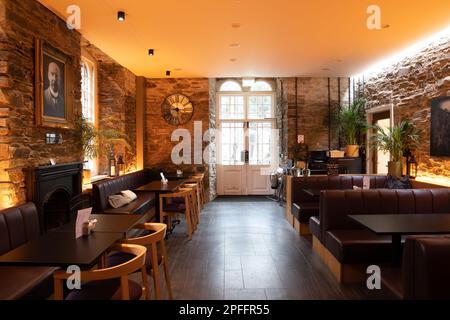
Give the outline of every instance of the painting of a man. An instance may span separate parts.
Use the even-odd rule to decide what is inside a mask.
[[[431,114],[432,112],[431,135],[431,156],[450,156],[450,97],[446,97],[432,101],[432,107]]]
[[[50,56],[44,54],[44,107],[43,114],[48,117],[63,118],[65,117],[65,89],[64,85],[65,73],[64,64]]]

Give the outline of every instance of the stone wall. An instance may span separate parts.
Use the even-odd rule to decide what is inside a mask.
[[[319,150],[338,149],[345,143],[339,140],[339,134],[336,123],[336,117],[332,115],[331,127],[329,130],[329,109],[335,116],[339,105],[349,105],[349,96],[353,96],[349,91],[349,83],[348,78],[319,78],[303,77],[301,78],[282,78],[280,80],[287,95],[287,112],[287,137],[288,157],[293,158],[292,149],[297,142],[297,135],[304,135],[306,143],[310,150]],[[331,102],[329,105],[329,92]],[[283,134],[286,134],[286,130],[283,130]]]
[[[209,80],[205,78],[185,79],[163,78],[165,79],[147,79],[147,100],[145,130],[144,147],[145,167],[157,168],[174,173],[178,168],[186,172],[193,171],[197,165],[193,164],[188,164],[176,165],[172,163],[171,156],[172,149],[180,142],[172,142],[171,137],[174,130],[179,129],[187,129],[191,135],[191,141],[192,154],[191,161],[194,162],[194,121],[202,121],[202,133],[209,129],[210,120],[209,113]],[[194,110],[192,119],[186,124],[177,127],[169,124],[165,121],[162,115],[161,106],[166,98],[174,93],[179,93],[188,97],[193,104]],[[206,173],[206,182],[209,178],[209,165],[203,163],[204,170]],[[210,142],[203,142],[203,151]]]
[[[48,164],[51,157],[58,163],[81,161],[81,151],[77,144],[73,131],[40,128],[35,125],[35,100],[34,93],[35,71],[35,38],[39,37],[73,58],[75,70],[79,69],[80,53],[80,33],[66,29],[66,23],[35,0],[0,0],[0,208],[8,207],[26,200],[24,169],[30,166],[34,166]],[[75,71],[73,96],[75,113],[80,110],[80,73]],[[45,136],[47,132],[63,133],[63,145],[45,145]]]
[[[434,42],[421,51],[404,59],[397,63],[385,68],[365,79],[364,84],[364,94],[367,100],[369,109],[385,105],[394,105],[395,123],[409,117],[424,133],[420,147],[416,152],[419,165],[419,175],[434,177],[450,177],[450,157],[430,157],[430,138],[431,112],[430,101],[435,97],[450,96],[450,37],[448,36]],[[449,140],[450,138],[450,127],[449,129]]]
[[[98,93],[98,126],[99,130],[114,130],[122,134],[127,141],[130,147],[126,148],[126,144],[119,141],[115,144],[114,152],[116,156],[120,154],[125,155],[124,160],[127,171],[131,171],[135,169],[136,163],[136,75],[121,65],[104,53],[98,48],[83,38],[82,41],[82,48],[86,50],[95,60],[97,71]],[[100,174],[108,172],[109,167],[106,154],[101,154],[98,162]]]

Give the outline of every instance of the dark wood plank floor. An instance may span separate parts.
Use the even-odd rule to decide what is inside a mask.
[[[340,285],[311,248],[311,239],[300,237],[284,218],[284,210],[278,203],[270,201],[231,198],[215,201],[206,205],[203,211],[200,225],[193,237],[193,241],[187,241],[184,222],[177,226],[167,242],[174,299],[210,300],[237,299],[263,300],[288,299],[375,299],[386,298],[381,291],[370,291],[361,285]]]

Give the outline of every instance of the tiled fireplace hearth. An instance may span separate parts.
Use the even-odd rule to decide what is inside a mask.
[[[42,166],[28,169],[27,174],[27,195],[28,201],[33,201],[36,205],[38,210],[41,227],[41,231],[45,232],[70,221],[69,203],[72,198],[78,195],[82,192],[82,184],[83,162],[77,162],[75,163],[63,164],[51,166]]]

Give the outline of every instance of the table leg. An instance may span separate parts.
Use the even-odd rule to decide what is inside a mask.
[[[392,236],[392,262],[394,267],[400,267],[401,265],[402,256],[402,252],[401,235],[397,234],[393,235]]]
[[[156,222],[161,222],[160,219],[160,204],[159,193],[156,193],[155,191],[155,214]]]

